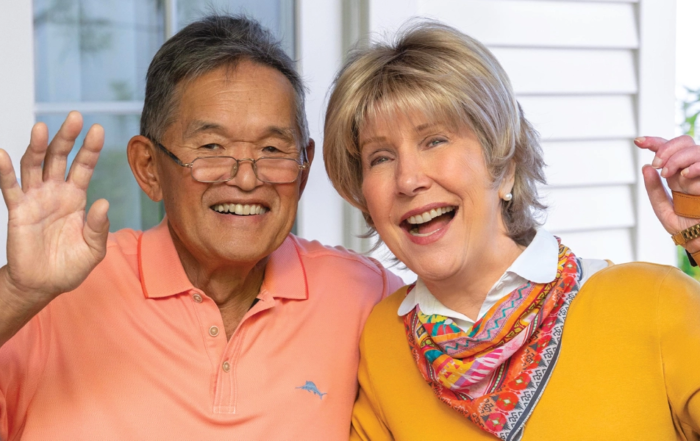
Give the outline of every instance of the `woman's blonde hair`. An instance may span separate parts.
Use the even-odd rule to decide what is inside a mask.
[[[418,110],[435,120],[457,125],[466,124],[477,136],[481,144],[488,169],[496,185],[514,169],[515,179],[511,202],[502,201],[502,216],[509,236],[518,244],[528,245],[535,233],[537,212],[546,208],[538,199],[536,183],[545,181],[543,170],[544,163],[537,133],[523,115],[522,109],[516,100],[506,73],[488,49],[476,40],[448,26],[430,21],[413,22],[398,33],[393,44],[382,43],[354,51],[335,79],[325,120],[324,159],[327,172],[334,186],[343,198],[362,211],[372,235],[375,231],[362,191],[362,167],[358,135],[364,124],[378,116]]]

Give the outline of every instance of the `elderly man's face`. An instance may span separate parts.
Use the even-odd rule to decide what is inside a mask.
[[[183,85],[173,124],[169,126],[161,142],[186,164],[202,156],[231,156],[238,159],[285,155],[297,159],[302,158],[296,136],[294,89],[284,75],[273,69],[244,60],[233,69],[221,67]],[[156,167],[167,215],[176,240],[198,261],[254,263],[266,257],[279,247],[291,230],[308,171],[303,172],[295,183],[269,184],[257,180],[250,162],[241,163],[236,177],[225,183],[203,183],[193,180],[189,169],[177,165],[163,153],[156,152]],[[243,214],[232,213],[240,203]]]

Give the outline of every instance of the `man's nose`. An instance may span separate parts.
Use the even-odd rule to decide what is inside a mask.
[[[244,158],[238,160],[233,179],[226,182],[230,185],[233,185],[238,187],[245,191],[249,191],[263,183],[257,179],[257,177],[254,168],[255,167],[254,160],[249,158]]]

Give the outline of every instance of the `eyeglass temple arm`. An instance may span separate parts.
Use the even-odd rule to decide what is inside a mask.
[[[188,164],[184,163],[164,146],[159,142],[154,143],[159,147],[160,150],[173,160],[179,165],[183,167],[191,168],[192,164],[190,163]]]

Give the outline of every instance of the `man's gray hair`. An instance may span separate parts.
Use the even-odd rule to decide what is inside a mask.
[[[174,119],[179,96],[177,85],[184,81],[190,81],[206,73],[223,66],[235,67],[237,63],[247,60],[275,69],[284,75],[290,82],[295,92],[297,140],[301,149],[305,148],[309,141],[309,134],[305,111],[305,88],[300,76],[296,70],[295,63],[283,50],[278,40],[258,22],[245,16],[211,15],[188,25],[167,41],[157,52],[148,69],[144,107],[141,118],[140,134],[154,141],[160,141],[164,133]]]

